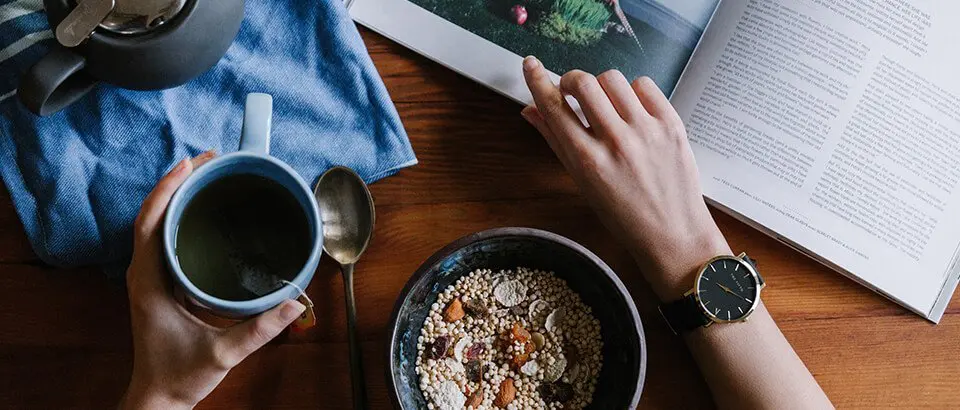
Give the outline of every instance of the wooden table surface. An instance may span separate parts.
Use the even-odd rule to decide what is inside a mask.
[[[636,300],[648,339],[649,361],[641,408],[712,408],[708,390],[683,344],[667,330],[656,310],[657,302],[626,252],[603,229],[545,143],[518,115],[520,106],[374,33],[360,30],[409,133],[420,164],[372,186],[378,212],[376,232],[369,249],[358,266],[356,285],[360,337],[363,342],[369,395],[373,408],[389,408],[384,372],[387,324],[394,301],[410,274],[435,251],[460,236],[497,226],[527,226],[550,230],[574,239],[595,252],[617,271]],[[763,295],[772,316],[837,407],[960,407],[956,377],[960,372],[960,303],[955,295],[941,323],[936,326],[727,216],[713,212],[734,250],[746,250],[760,263],[768,285]],[[109,281],[95,268],[64,270],[44,266],[31,250],[6,190],[0,192],[0,408],[107,408],[115,404],[127,384],[132,359],[127,300],[123,284]],[[235,368],[200,408],[314,408],[347,409],[351,407],[342,285],[338,271],[326,258],[308,290],[317,305],[318,325],[304,334],[282,336]]]

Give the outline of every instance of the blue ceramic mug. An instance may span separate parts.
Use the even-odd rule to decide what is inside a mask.
[[[288,299],[295,299],[299,294],[299,290],[288,283],[277,290],[254,299],[238,301],[227,300],[213,296],[203,291],[190,281],[181,268],[176,255],[176,237],[180,221],[188,204],[202,189],[218,179],[231,175],[250,174],[268,178],[286,188],[302,207],[312,240],[311,251],[304,265],[291,282],[301,289],[306,289],[318,265],[322,251],[322,223],[317,202],[307,184],[289,165],[269,155],[269,146],[272,111],[272,98],[269,94],[252,93],[247,96],[239,151],[219,157],[200,167],[182,184],[172,198],[166,213],[163,230],[165,256],[173,277],[192,302],[221,316],[233,318],[240,318],[261,313]]]

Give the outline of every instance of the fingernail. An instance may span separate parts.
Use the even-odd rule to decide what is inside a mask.
[[[216,154],[215,150],[211,149],[201,154],[196,158],[200,159],[204,159],[203,160],[211,158]]]
[[[536,57],[532,56],[526,56],[523,61],[523,69],[526,71],[532,71],[540,66],[540,62]]]
[[[282,320],[289,322],[292,321],[301,315],[305,310],[306,306],[297,301],[293,300],[288,300],[281,309],[279,313]]]
[[[528,109],[526,108],[524,108],[520,113],[523,118],[529,122],[530,122],[530,118],[528,113]]]

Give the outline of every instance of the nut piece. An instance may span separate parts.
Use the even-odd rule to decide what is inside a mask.
[[[538,332],[534,332],[531,334],[531,338],[535,346],[536,350],[538,350],[542,349],[545,344],[545,340],[544,335]]]
[[[512,378],[507,378],[500,384],[500,388],[494,400],[494,405],[501,408],[504,408],[512,402],[516,397],[517,390],[515,386]]]
[[[456,298],[448,305],[443,314],[443,317],[446,322],[451,323],[455,322],[461,319],[465,316],[465,312],[461,300],[458,298]]]
[[[483,389],[477,389],[467,400],[465,405],[467,409],[474,408],[479,408],[482,403],[483,399]]]

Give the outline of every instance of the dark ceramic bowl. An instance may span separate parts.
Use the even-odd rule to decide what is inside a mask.
[[[646,368],[646,346],[640,319],[632,298],[614,272],[593,253],[571,240],[549,232],[526,228],[501,228],[481,232],[459,239],[436,253],[420,266],[403,289],[392,314],[387,381],[396,408],[409,409],[427,409],[425,397],[420,390],[416,371],[417,339],[431,306],[437,299],[437,295],[460,277],[480,268],[497,270],[524,267],[552,271],[569,285],[591,309],[601,325],[603,364],[590,409],[619,409],[636,408],[641,394]]]

